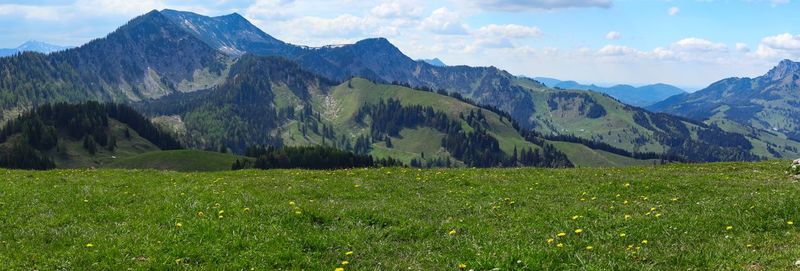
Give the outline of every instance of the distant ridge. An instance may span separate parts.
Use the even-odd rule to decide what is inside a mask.
[[[0,57],[13,55],[14,54],[24,52],[35,52],[47,54],[54,52],[65,50],[74,47],[70,46],[65,46],[55,45],[39,41],[31,40],[26,42],[15,48],[0,49]]]
[[[645,107],[664,100],[675,95],[686,93],[683,89],[670,85],[659,83],[638,87],[622,84],[606,87],[598,86],[594,84],[587,85],[579,83],[575,81],[563,81],[558,79],[543,77],[536,77],[534,79],[550,87],[565,89],[590,90],[607,94],[627,104],[641,107]]]

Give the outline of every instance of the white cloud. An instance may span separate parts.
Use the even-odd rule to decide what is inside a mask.
[[[26,19],[42,20],[47,21],[55,21],[59,20],[60,16],[64,8],[56,6],[40,6],[28,5],[6,4],[0,4],[0,15],[5,16],[20,15]]]
[[[617,40],[621,38],[621,33],[615,31],[611,31],[606,34],[605,39],[610,40]]]
[[[402,1],[392,0],[394,1],[385,2],[378,5],[371,9],[371,13],[376,16],[382,18],[404,18],[409,17],[414,18],[418,17],[422,15],[424,11],[421,4],[414,1],[407,1],[409,0]]]
[[[467,34],[468,27],[462,22],[462,16],[459,12],[452,11],[445,7],[441,7],[433,11],[431,15],[423,20],[421,24],[422,28],[436,34],[457,35]]]
[[[755,52],[755,55],[761,58],[769,59],[788,58],[794,58],[800,56],[800,35],[793,35],[788,33],[765,37],[762,39]]]
[[[672,47],[678,50],[685,51],[698,51],[702,52],[723,51],[727,51],[727,45],[720,43],[714,43],[710,41],[703,39],[693,37],[680,40],[674,43]]]
[[[627,46],[617,45],[606,45],[597,51],[599,56],[638,56],[644,53],[632,48]]]
[[[736,42],[735,47],[738,52],[746,53],[750,51],[750,49],[747,44],[743,43],[737,43]]]
[[[531,10],[548,10],[566,8],[593,7],[602,8],[610,8],[613,4],[612,0],[465,0],[471,2],[481,8],[490,10],[509,11],[517,12]]]
[[[678,14],[680,12],[680,8],[676,7],[670,7],[667,11],[667,13],[669,16],[673,16]]]
[[[491,25],[484,26],[476,30],[475,33],[476,34],[483,37],[497,37],[504,38],[517,39],[537,37],[541,35],[541,31],[538,27],[533,27],[511,24],[502,25],[490,24]]]

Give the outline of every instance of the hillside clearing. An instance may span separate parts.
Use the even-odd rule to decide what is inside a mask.
[[[0,259],[5,269],[58,269],[180,269],[331,270],[344,265],[345,270],[457,270],[462,263],[466,269],[487,270],[567,269],[612,270],[692,269],[703,270],[750,269],[791,269],[800,257],[800,233],[793,222],[800,221],[800,190],[796,181],[786,176],[784,160],[758,163],[732,163],[596,169],[445,169],[423,170],[398,168],[325,171],[290,170],[187,173],[140,170],[110,170],[0,171]]]

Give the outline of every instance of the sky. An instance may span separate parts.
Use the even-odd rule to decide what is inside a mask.
[[[28,40],[37,40],[55,44],[77,46],[106,35],[136,16],[154,9],[177,9],[215,16],[237,12],[274,37],[293,44],[315,46],[352,43],[364,38],[385,37],[413,59],[438,57],[449,65],[495,66],[515,74],[533,77],[541,76],[602,85],[668,83],[694,91],[726,77],[751,77],[763,74],[783,59],[800,60],[800,0],[474,0],[168,0],[34,0],[22,1],[0,0],[0,48],[13,48]]]

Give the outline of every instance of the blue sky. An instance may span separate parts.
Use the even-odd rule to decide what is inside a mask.
[[[782,59],[800,60],[800,1],[782,0],[425,0],[250,0],[135,0],[44,0],[18,1],[0,0],[0,47],[10,48],[32,39],[63,45],[78,45],[106,35],[130,19],[149,10],[169,8],[192,11],[208,15],[219,15],[238,12],[268,33],[290,43],[314,46],[354,42],[369,37],[386,37],[412,58],[439,58],[450,64],[496,66],[525,76],[545,76],[601,84],[624,83],[637,85],[660,82],[668,83],[694,90],[726,77],[756,76],[764,73]]]

